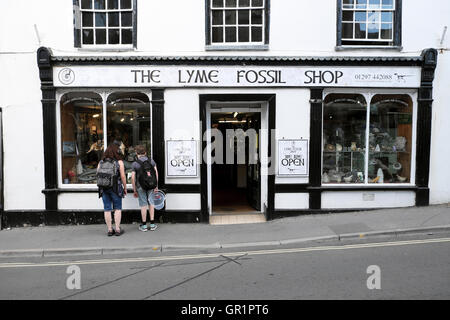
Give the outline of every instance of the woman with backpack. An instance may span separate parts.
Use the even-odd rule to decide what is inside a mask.
[[[117,235],[115,236],[120,236],[123,232],[120,227],[122,206],[122,199],[127,194],[124,164],[120,152],[120,142],[115,141],[108,146],[103,155],[97,169],[97,184],[99,188],[99,197],[102,198],[104,206],[104,216],[108,231],[108,236]],[[113,209],[114,211],[115,231],[112,227],[112,220],[111,213]]]

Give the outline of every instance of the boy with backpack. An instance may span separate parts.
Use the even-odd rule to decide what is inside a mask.
[[[137,156],[132,165],[133,170],[132,175],[132,182],[134,193],[134,197],[139,199],[138,200],[141,211],[141,223],[139,227],[139,231],[148,231],[146,220],[147,218],[147,208],[149,208],[150,222],[150,230],[152,231],[156,230],[157,226],[154,222],[154,206],[148,203],[148,196],[152,190],[157,191],[158,175],[156,164],[154,160],[148,158],[144,145],[136,145],[135,150]]]

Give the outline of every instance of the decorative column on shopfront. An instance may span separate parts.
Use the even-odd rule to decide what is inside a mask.
[[[53,73],[51,61],[52,52],[47,48],[42,47],[37,50],[37,61],[39,69],[39,74],[41,82],[43,117],[43,134],[44,148],[45,178],[45,188],[43,192],[45,195],[45,200],[46,218],[53,213],[56,213],[58,208],[57,203],[58,192],[57,173],[56,127],[56,100],[55,98],[56,90],[53,84]]]
[[[315,209],[317,210],[321,208],[321,183],[322,175],[321,171],[322,133],[322,102],[323,88],[311,89],[310,100],[310,150],[309,189],[309,205],[310,209]]]
[[[157,165],[159,181],[158,182],[158,189],[165,189],[165,149],[164,142],[165,144],[164,129],[164,89],[152,89],[152,98],[151,102],[152,106],[152,148],[153,154],[152,156]],[[164,209],[155,212],[156,217],[164,213]]]
[[[429,205],[429,184],[430,155],[432,114],[432,105],[433,99],[432,94],[434,75],[437,62],[438,51],[434,49],[427,49],[422,52],[423,66],[422,64],[421,84],[419,89],[418,100],[417,138],[416,175],[416,184],[417,188],[416,195],[416,206],[425,206]]]

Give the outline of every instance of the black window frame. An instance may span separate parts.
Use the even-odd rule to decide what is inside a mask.
[[[337,12],[336,45],[336,50],[355,49],[391,49],[402,50],[402,0],[394,0],[395,4],[394,18],[393,27],[393,39],[392,44],[378,44],[360,43],[362,44],[354,43],[343,43],[342,38],[342,24],[343,20],[342,15],[343,15],[342,0],[337,0]],[[357,42],[356,40],[352,42]]]
[[[132,18],[132,42],[127,49],[128,45],[124,45],[115,49],[114,47],[108,48],[109,45],[97,45],[102,47],[96,48],[95,44],[88,47],[83,47],[81,38],[82,26],[80,6],[80,0],[73,0],[73,16],[74,38],[74,47],[77,48],[91,50],[121,50],[119,51],[137,49],[137,0],[132,0],[133,5]]]
[[[264,0],[264,28],[263,32],[264,36],[264,43],[247,44],[242,44],[238,42],[232,43],[228,43],[220,44],[212,43],[211,36],[211,0],[205,0],[205,42],[206,50],[222,50],[226,51],[241,50],[269,50],[270,20],[270,0]]]

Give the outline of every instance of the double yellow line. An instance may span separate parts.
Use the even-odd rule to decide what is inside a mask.
[[[234,257],[246,255],[248,256],[263,255],[280,254],[299,253],[321,251],[343,250],[367,248],[386,247],[412,245],[450,242],[450,238],[439,238],[435,239],[415,240],[404,241],[384,242],[347,245],[323,246],[300,248],[261,250],[250,251],[230,252],[226,253],[222,252],[206,254],[168,256],[147,257],[137,258],[106,259],[94,260],[64,261],[56,262],[34,263],[0,263],[0,268],[47,267],[78,265],[109,264],[116,263],[149,262],[174,261],[179,260],[204,259],[213,258],[217,258],[221,256],[230,257]]]

